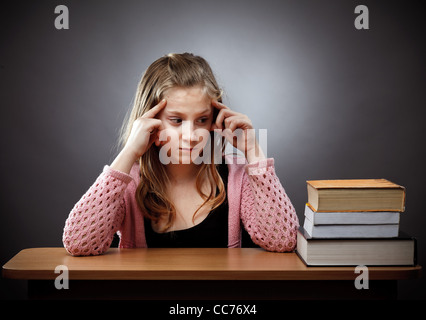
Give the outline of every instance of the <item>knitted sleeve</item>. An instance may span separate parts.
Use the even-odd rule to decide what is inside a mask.
[[[273,158],[268,158],[263,164],[257,163],[246,165],[246,172],[243,177],[242,195],[241,202],[241,216],[244,226],[254,242],[268,251],[285,252],[293,251],[296,245],[297,230],[299,225],[298,218],[294,208],[279,180],[275,173]]]
[[[128,184],[132,179],[130,175],[117,171],[105,166],[103,171],[95,182],[77,203],[71,211],[65,223],[63,235],[63,243],[66,250],[71,254],[77,256],[98,255],[104,253],[110,246],[114,235],[120,227],[125,214],[124,193]]]

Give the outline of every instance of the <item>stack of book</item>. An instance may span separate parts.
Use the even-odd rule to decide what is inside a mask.
[[[400,231],[399,227],[400,215],[405,209],[405,188],[401,186],[384,179],[364,179],[362,180],[315,180],[307,181],[308,197],[308,202],[305,207],[304,224],[299,230],[297,241],[297,253],[307,265],[414,265],[416,256],[416,240]]]

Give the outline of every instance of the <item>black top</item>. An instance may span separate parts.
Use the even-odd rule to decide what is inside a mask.
[[[226,197],[224,202],[218,207],[210,212],[202,222],[190,228],[162,233],[157,233],[152,229],[151,220],[145,218],[145,234],[148,247],[181,247],[216,248],[221,247],[225,249],[228,245],[228,202]],[[225,163],[218,165],[218,171],[222,178],[225,186],[225,191],[227,191],[228,169],[227,165]]]

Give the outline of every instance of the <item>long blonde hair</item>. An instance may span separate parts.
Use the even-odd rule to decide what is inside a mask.
[[[147,68],[138,85],[133,106],[121,134],[121,142],[124,146],[130,134],[133,122],[157,104],[163,99],[165,91],[173,87],[191,87],[201,85],[212,99],[217,99],[220,103],[222,99],[222,91],[219,87],[210,66],[204,58],[188,53],[181,54],[168,54],[156,60]],[[153,144],[139,160],[141,180],[135,194],[138,204],[145,216],[156,223],[164,217],[167,222],[162,232],[167,231],[172,225],[176,216],[176,211],[166,192],[166,187],[169,181],[164,165],[159,161],[159,149]],[[203,204],[193,213],[193,222],[198,211],[205,205],[210,205],[212,210],[220,205],[226,199],[225,187],[213,158],[215,144],[220,144],[222,149],[224,148],[222,141],[211,140],[212,158],[209,164],[204,163],[200,164],[196,179],[196,187],[198,192],[204,200]],[[211,191],[208,195],[202,192],[201,188],[206,177],[210,183]],[[216,186],[219,191],[216,196]],[[211,138],[215,137],[212,132]]]

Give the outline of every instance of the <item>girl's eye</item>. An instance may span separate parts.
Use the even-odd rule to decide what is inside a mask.
[[[178,118],[171,118],[169,119],[172,123],[176,124],[180,124],[182,123],[182,119]],[[199,123],[200,123],[204,124],[208,119],[206,116],[205,118],[201,118],[196,121]]]

